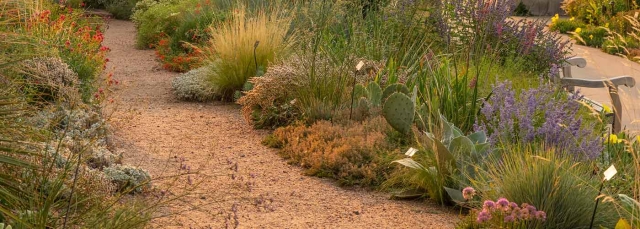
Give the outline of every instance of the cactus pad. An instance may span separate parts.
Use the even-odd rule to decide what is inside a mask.
[[[396,93],[391,94],[384,104],[383,111],[383,115],[389,124],[396,130],[404,134],[409,134],[413,123],[415,112],[415,105],[407,95],[402,93],[394,92]]]
[[[382,94],[382,101],[390,97],[393,93],[398,92],[408,95],[410,94],[409,90],[404,84],[396,83],[397,84],[392,84],[386,87],[383,93]]]
[[[367,85],[368,97],[372,105],[377,106],[381,105],[382,97],[382,90],[380,86],[376,83],[374,82],[372,82]]]

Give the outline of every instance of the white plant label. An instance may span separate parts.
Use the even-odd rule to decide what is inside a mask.
[[[361,71],[359,70],[364,66],[364,62],[362,61],[361,61],[357,64],[356,69],[357,71]]]
[[[414,148],[409,148],[405,154],[406,156],[411,157],[417,152],[418,152],[418,150]]]
[[[617,173],[617,171],[614,165],[612,165],[605,171],[604,172],[604,179],[608,181],[609,180]]]

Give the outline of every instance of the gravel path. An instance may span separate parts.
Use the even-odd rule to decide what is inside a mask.
[[[154,58],[154,52],[149,50],[138,50],[134,49],[135,29],[131,22],[110,20],[106,32],[104,44],[110,48],[108,71],[113,71],[115,79],[122,81],[113,91],[115,103],[110,106],[114,111],[111,118],[117,145],[125,150],[125,164],[136,165],[148,170],[155,179],[165,177],[154,182],[158,190],[163,190],[167,197],[185,196],[162,209],[163,217],[155,219],[150,228],[257,228],[451,228],[458,219],[456,212],[430,203],[388,200],[388,194],[357,189],[346,189],[338,187],[330,180],[304,176],[300,168],[289,165],[272,150],[259,143],[268,132],[254,130],[243,120],[238,105],[221,103],[189,103],[177,101],[172,95],[171,81],[177,74],[161,70]],[[186,172],[195,173],[190,175],[174,176]]]

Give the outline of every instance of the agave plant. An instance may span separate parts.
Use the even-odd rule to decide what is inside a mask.
[[[438,188],[428,190],[430,197],[444,203],[445,199],[444,192],[446,192],[449,198],[455,202],[465,202],[461,192],[456,188],[465,185],[465,175],[473,177],[474,169],[474,164],[480,164],[483,158],[487,156],[489,152],[489,144],[485,133],[481,131],[465,136],[462,131],[451,123],[447,121],[443,115],[439,114],[443,129],[442,138],[437,140],[435,135],[425,131],[423,136],[418,136],[419,150],[411,148],[406,154],[407,158],[394,161],[407,167],[418,170],[428,179],[432,180]],[[428,158],[432,158],[432,164],[426,165],[421,164],[412,158],[416,152],[424,152]],[[454,188],[447,187],[448,185],[455,186]]]

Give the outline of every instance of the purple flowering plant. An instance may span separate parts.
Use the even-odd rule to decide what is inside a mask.
[[[551,84],[543,83],[540,87],[528,89],[518,94],[509,81],[496,85],[491,95],[484,103],[480,111],[481,115],[474,126],[475,131],[485,131],[489,137],[491,145],[541,142],[547,147],[552,147],[568,153],[578,159],[593,159],[599,156],[603,150],[602,141],[602,133],[598,132],[594,122],[586,122],[579,113],[581,96],[578,92],[566,98],[561,95],[565,95]]]
[[[492,56],[503,62],[507,59],[518,59],[530,69],[539,72],[545,72],[553,65],[560,65],[565,59],[571,43],[562,39],[558,33],[545,30],[546,25],[545,21],[513,20],[509,18],[517,5],[518,1],[514,0],[481,0],[477,1],[455,0],[445,0],[440,3],[435,16],[436,18],[438,31],[448,47],[458,50],[467,50],[463,53],[470,52],[472,57]]]

